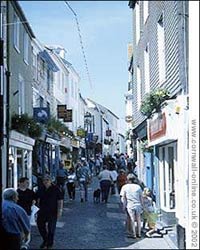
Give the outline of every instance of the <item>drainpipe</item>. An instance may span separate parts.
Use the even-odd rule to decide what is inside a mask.
[[[11,77],[10,68],[10,56],[9,43],[10,41],[9,36],[10,30],[9,25],[7,25],[6,40],[7,40],[6,45],[6,51],[7,59],[6,57],[7,63],[6,80],[6,127],[7,145],[7,151],[6,162],[7,160],[6,167],[6,186],[8,186],[8,175],[9,157],[9,137],[10,131],[9,133],[10,119],[10,113],[9,115],[10,109],[10,99],[9,95],[10,93],[10,75]],[[6,13],[7,19],[6,17],[6,22],[9,23],[9,1],[6,1]]]
[[[0,191],[0,225],[2,225],[2,204],[2,187],[3,189],[2,176],[3,166],[2,157],[3,143],[4,145],[3,138],[3,132],[4,116],[3,111],[4,113],[3,104],[3,60],[4,62],[3,55],[3,36],[2,31],[3,25],[3,21],[2,6],[0,1]],[[0,233],[2,233],[1,231]]]

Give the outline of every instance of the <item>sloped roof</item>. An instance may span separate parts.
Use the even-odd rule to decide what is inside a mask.
[[[104,113],[109,112],[110,113],[118,119],[120,118],[107,108],[103,106],[100,104],[99,104],[92,100],[88,98],[88,100],[96,105],[98,109]]]
[[[59,69],[50,56],[46,50],[45,50],[41,52],[39,52],[39,56],[45,61],[47,62],[48,68],[54,72],[60,71],[59,70]]]
[[[24,22],[24,26],[26,27],[28,32],[32,38],[35,38],[35,36],[29,23],[23,11],[21,5],[20,7],[19,1],[9,1],[17,11],[18,13],[21,17]]]

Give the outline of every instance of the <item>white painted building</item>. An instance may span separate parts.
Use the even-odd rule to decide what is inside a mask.
[[[104,155],[111,154],[109,155],[114,155],[120,148],[124,153],[125,149],[125,146],[120,137],[120,141],[119,139],[120,129],[119,122],[119,118],[115,114],[105,107],[97,103],[90,99],[87,99],[87,103],[89,103],[89,108],[90,106],[93,110],[94,119],[95,127],[95,134],[98,135],[98,139],[97,143],[100,143],[102,147],[102,154]]]
[[[54,115],[56,115],[57,111],[57,105],[62,105],[62,104],[67,106],[67,109],[71,109],[72,111],[72,122],[68,122],[64,124],[76,134],[77,129],[79,125],[79,86],[80,78],[78,74],[74,68],[73,67],[71,63],[66,60],[66,51],[63,47],[59,46],[49,46],[50,51],[49,53],[57,65],[59,69],[59,71],[55,73],[55,78],[53,94],[54,96]]]
[[[132,90],[134,97],[133,103],[134,131],[136,135],[138,172],[138,176],[143,180],[148,176],[151,182],[151,187],[156,195],[156,201],[162,213],[162,221],[167,224],[173,224],[177,230],[177,245],[182,249],[186,247],[188,236],[189,238],[188,225],[189,194],[188,183],[188,173],[189,169],[188,160],[188,96],[189,92],[188,71],[188,17],[189,1],[129,1],[129,7],[132,8],[133,18],[133,60],[132,67],[133,71],[132,86]],[[168,90],[170,94],[170,99],[160,113],[154,114],[150,120],[140,112],[140,108],[148,93],[159,88]],[[151,154],[152,164],[148,165],[144,164],[146,160],[143,153],[139,150],[143,141],[148,139],[149,146],[153,146],[153,151]],[[151,171],[150,175],[148,175],[148,166]],[[178,105],[180,110],[177,109]]]
[[[57,106],[60,105],[67,105],[67,104],[69,97],[69,71],[62,60],[62,59],[58,53],[56,51],[56,47],[52,46],[48,46],[48,52],[54,62],[57,66],[59,70],[54,74],[53,94],[52,109],[52,116],[56,117],[57,119]],[[62,52],[64,50],[63,48]]]
[[[133,154],[132,143],[131,139],[131,135],[133,127],[134,122],[133,119],[133,100],[132,83],[132,77],[133,71],[132,67],[133,55],[133,47],[131,43],[129,44],[128,45],[128,86],[127,91],[125,95],[125,111],[126,133],[128,136],[126,139],[126,149],[127,153],[129,156],[130,158]]]

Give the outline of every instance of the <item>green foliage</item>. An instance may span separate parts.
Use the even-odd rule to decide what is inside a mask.
[[[69,130],[69,128],[65,126],[65,124],[58,120],[54,117],[50,119],[49,120],[47,124],[47,131],[51,133],[55,133],[59,135],[69,135],[73,137],[74,137],[73,131]]]
[[[141,141],[140,144],[140,151],[144,152],[142,153],[147,152],[153,152],[153,147],[151,146],[152,147],[148,147],[148,140],[143,140],[145,141]]]
[[[158,112],[161,110],[162,104],[165,100],[169,99],[170,97],[168,90],[164,89],[157,89],[153,91],[152,91],[146,95],[145,99],[142,102],[140,110],[141,113],[148,118],[149,118],[154,114],[152,113]]]
[[[33,118],[28,116],[28,114],[23,114],[19,116],[18,114],[14,114],[11,118],[11,129],[15,130],[25,135],[29,136],[33,138],[38,138],[41,136],[42,132],[42,128]]]

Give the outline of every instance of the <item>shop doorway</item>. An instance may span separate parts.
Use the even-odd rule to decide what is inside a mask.
[[[175,212],[176,205],[175,202],[176,193],[175,190],[175,178],[177,163],[177,143],[175,142],[176,143],[171,143],[166,145],[159,148],[159,157],[160,161],[159,162],[160,182],[160,189],[161,209],[162,209],[167,212]]]

